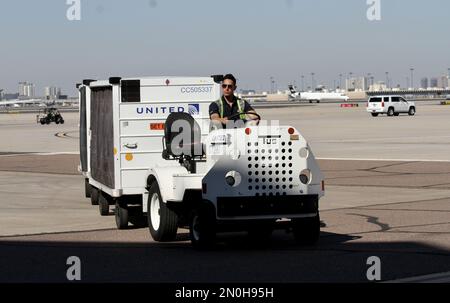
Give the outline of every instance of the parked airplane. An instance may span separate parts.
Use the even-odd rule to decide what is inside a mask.
[[[349,97],[341,93],[323,92],[298,92],[294,86],[293,85],[289,85],[288,87],[290,92],[289,96],[289,100],[292,101],[309,101],[309,103],[315,102],[319,103],[322,101],[332,100],[333,101],[348,101]]]
[[[49,106],[54,106],[58,104],[67,104],[76,103],[79,101],[63,100],[53,100],[33,99],[29,99],[25,100],[16,100],[0,101],[0,106],[5,106],[20,107],[26,105],[35,105],[40,107]]]
[[[16,100],[0,101],[0,106],[5,106],[20,107],[26,104],[30,105],[33,104],[40,104],[45,103],[44,101],[40,99],[36,99],[20,100]]]

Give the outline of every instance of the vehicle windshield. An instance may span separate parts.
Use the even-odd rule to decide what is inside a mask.
[[[375,98],[370,98],[369,102],[382,102],[382,98],[377,98],[379,97]]]

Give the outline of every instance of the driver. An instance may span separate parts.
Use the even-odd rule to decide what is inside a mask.
[[[220,99],[210,104],[209,110],[210,118],[213,122],[219,122],[225,125],[230,121],[244,120],[242,121],[246,123],[246,120],[251,120],[257,123],[259,122],[259,117],[248,113],[256,113],[256,111],[252,108],[248,102],[235,96],[234,93],[237,87],[236,84],[236,78],[232,74],[228,74],[223,77],[222,87],[223,95]]]

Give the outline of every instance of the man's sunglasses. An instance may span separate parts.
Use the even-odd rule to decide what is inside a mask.
[[[222,84],[222,88],[225,89],[227,88],[232,89],[234,88],[234,85],[232,85]]]

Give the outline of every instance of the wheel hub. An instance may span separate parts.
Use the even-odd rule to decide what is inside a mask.
[[[156,231],[159,229],[160,225],[160,203],[158,195],[156,193],[152,196],[151,200],[150,209],[151,223],[154,230]]]

